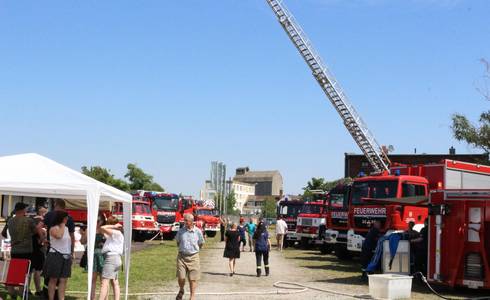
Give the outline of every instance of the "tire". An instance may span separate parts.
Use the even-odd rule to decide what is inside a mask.
[[[295,246],[296,241],[294,240],[285,240],[284,243],[284,248],[293,247]]]
[[[211,238],[215,237],[217,233],[216,231],[206,231],[206,235]]]
[[[311,246],[309,242],[308,238],[303,238],[305,237],[301,238],[300,245],[302,249],[307,249],[305,250],[311,249]]]
[[[335,254],[339,260],[349,260],[351,257],[352,259],[352,254],[347,249],[346,245],[344,244],[335,244],[334,249]]]
[[[321,245],[320,246],[320,253],[324,255],[329,254],[331,254],[333,250],[333,249],[332,245],[328,244],[325,242]]]
[[[144,242],[145,240],[145,236],[138,231],[133,231],[133,240],[136,242]]]

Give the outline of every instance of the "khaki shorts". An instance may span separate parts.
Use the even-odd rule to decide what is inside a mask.
[[[187,278],[192,281],[196,281],[200,279],[200,262],[199,253],[191,255],[183,255],[179,253],[177,257],[177,270],[176,274],[177,278],[182,280]]]

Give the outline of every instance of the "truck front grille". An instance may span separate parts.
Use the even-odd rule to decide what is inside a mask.
[[[288,230],[291,231],[295,231],[296,229],[296,221],[292,222],[286,222],[287,224]]]
[[[348,221],[347,219],[333,218],[332,217],[332,222],[333,226],[347,226]]]
[[[368,229],[370,228],[372,223],[376,220],[378,220],[381,222],[382,228],[384,228],[386,220],[386,217],[382,216],[384,217],[354,217],[354,221],[356,229],[357,228],[364,228]]]
[[[175,222],[175,215],[157,215],[157,222],[163,224],[171,224]]]

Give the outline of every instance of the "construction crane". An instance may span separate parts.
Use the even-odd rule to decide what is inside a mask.
[[[389,170],[390,162],[384,149],[379,145],[370,131],[350,102],[335,78],[323,62],[304,32],[291,14],[287,9],[281,0],[266,0],[269,5],[278,19],[281,25],[309,67],[312,71],[313,75],[341,117],[345,126],[369,162],[376,173]]]

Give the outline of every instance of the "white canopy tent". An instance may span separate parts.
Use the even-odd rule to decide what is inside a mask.
[[[131,209],[132,195],[107,185],[38,154],[30,153],[0,157],[0,194],[7,195],[70,199],[85,202],[87,209],[88,249],[87,257],[88,270],[93,270],[93,256],[95,241],[96,227],[100,201],[116,201],[123,202],[123,214],[125,245],[124,251],[125,255],[125,300],[128,296],[129,266],[131,243]],[[92,272],[87,272],[88,280],[88,290],[90,291],[92,280]],[[91,299],[89,291],[86,298]]]

